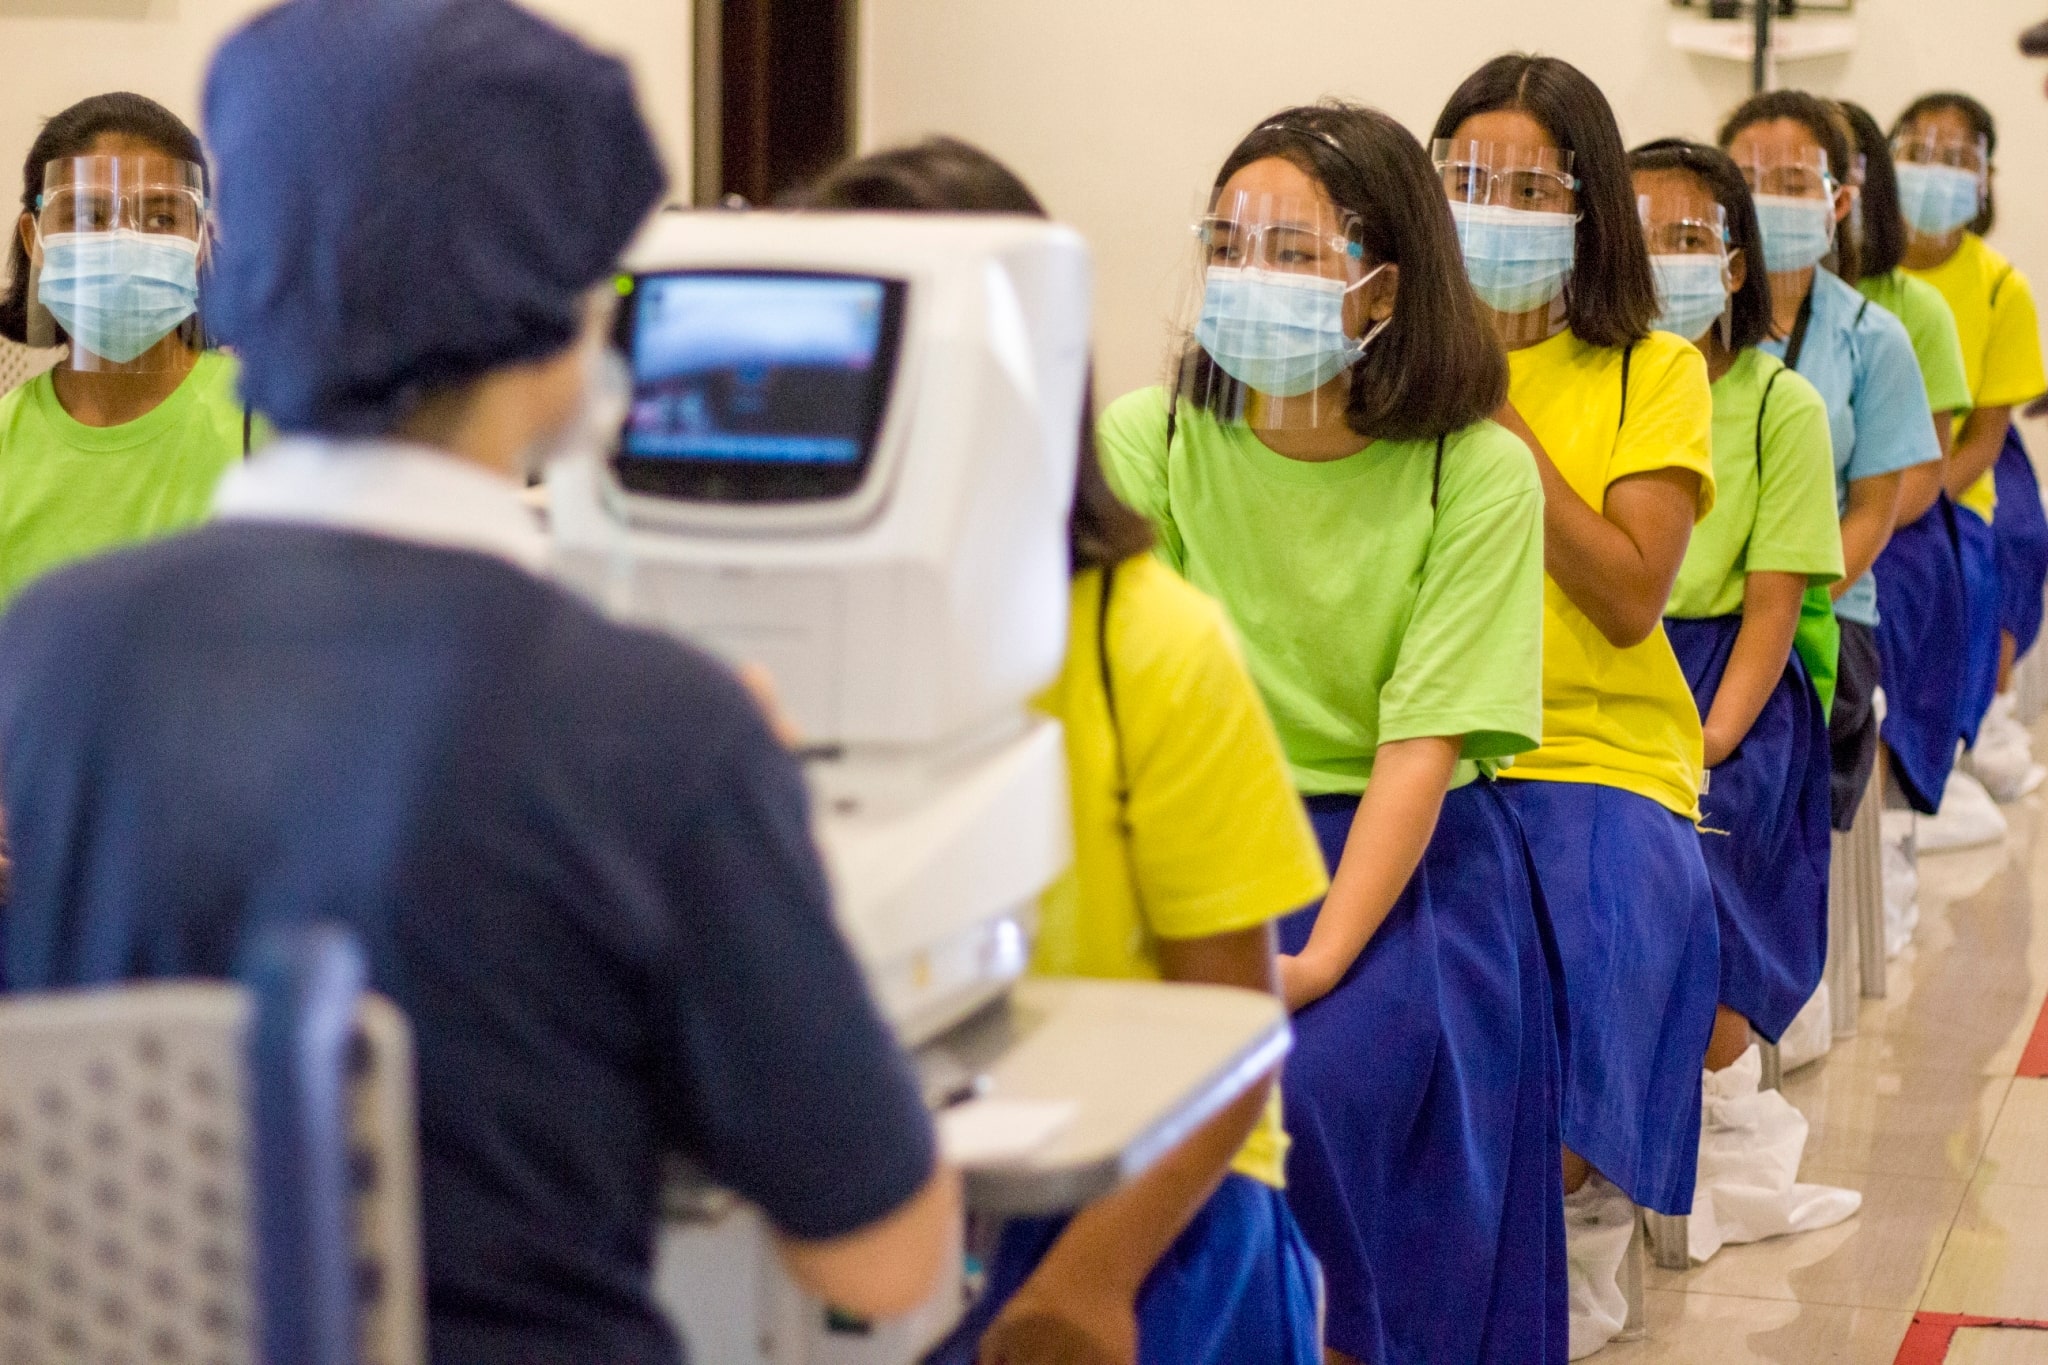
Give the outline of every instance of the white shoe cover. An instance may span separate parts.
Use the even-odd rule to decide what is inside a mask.
[[[1831,996],[1828,983],[1823,979],[1812,997],[1786,1029],[1779,1042],[1781,1074],[1788,1074],[1825,1057],[1831,1048],[1834,1034]]]
[[[2013,803],[2040,786],[2048,776],[2048,769],[2034,762],[2029,732],[2017,719],[2017,697],[2010,692],[1996,696],[1979,730],[1977,743],[1970,753],[1971,771],[1998,803]]]
[[[1688,1229],[1689,1249],[1695,1263],[1707,1261],[1724,1246],[1831,1227],[1854,1215],[1860,1207],[1863,1195],[1853,1190],[1797,1183],[1796,1177],[1809,1131],[1807,1119],[1779,1092],[1760,1089],[1761,1055],[1753,1044],[1736,1063],[1719,1072],[1703,1072],[1704,1098],[1698,1178]]]
[[[1569,1301],[1569,1360],[1576,1361],[1598,1352],[1624,1330],[1628,1305],[1620,1283],[1620,1273],[1637,1226],[1637,1209],[1625,1194],[1596,1172],[1579,1191],[1565,1197],[1566,1243]]]
[[[1917,817],[1908,810],[1885,810],[1882,815],[1883,875],[1886,950],[1887,958],[1897,957],[1910,941],[1919,921],[1918,891],[1919,881],[1913,837]]]
[[[1958,769],[1949,778],[1939,813],[1932,817],[1920,816],[1917,821],[1915,839],[1918,850],[1923,854],[1992,844],[2004,840],[2008,828],[2006,819],[1984,787],[1968,774]]]

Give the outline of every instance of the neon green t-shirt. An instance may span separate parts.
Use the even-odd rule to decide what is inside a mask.
[[[236,390],[237,366],[227,355],[205,352],[178,388],[155,409],[133,422],[103,429],[78,423],[60,405],[48,373],[0,398],[0,607],[44,573],[94,554],[188,528],[208,517],[218,481],[244,454],[244,409]]]
[[[2044,369],[2036,305],[2029,279],[1976,233],[1966,233],[1949,260],[1930,270],[1909,272],[1935,287],[1949,304],[1956,322],[1974,408],[2017,406],[2048,392],[2048,375]],[[1994,476],[1988,472],[1968,489],[1959,501],[1989,522],[1996,505]]]
[[[1075,863],[1043,899],[1032,968],[1043,973],[1122,979],[1159,979],[1159,940],[1208,937],[1261,925],[1316,901],[1328,887],[1319,846],[1290,782],[1277,739],[1217,605],[1149,556],[1138,556],[1116,568],[1107,640],[1116,707],[1113,725],[1098,651],[1101,571],[1079,574],[1073,588],[1068,647],[1062,672],[1037,704],[1064,727],[1075,838]],[[1235,1170],[1278,1188],[1284,1186],[1285,1139],[1278,1094],[1234,1163]],[[1119,759],[1129,808],[1119,809]]]
[[[1276,454],[1245,427],[1183,402],[1170,450],[1164,393],[1152,388],[1118,400],[1101,417],[1099,441],[1111,482],[1159,530],[1161,556],[1193,584],[1219,600],[1235,626],[1301,793],[1362,793],[1379,744],[1412,738],[1463,736],[1462,757],[1453,784],[1471,782],[1480,767],[1535,748],[1541,733],[1542,492],[1534,463],[1522,443],[1492,422],[1479,422],[1446,438],[1435,507],[1436,441],[1380,441],[1345,459],[1308,463]]]
[[[1607,487],[1624,477],[1664,469],[1687,469],[1701,476],[1697,518],[1705,519],[1715,503],[1711,440],[1713,406],[1704,359],[1691,342],[1657,331],[1629,350],[1591,346],[1567,330],[1542,343],[1510,352],[1511,400],[1571,489],[1597,511],[1604,508]],[[1544,709],[1542,748],[1518,761],[1508,777],[1601,784],[1636,793],[1695,820],[1704,759],[1701,723],[1690,689],[1660,623],[1642,643],[1625,648],[1614,646],[1554,581],[1545,578],[1543,635]]]
[[[1750,347],[1712,387],[1715,507],[1695,529],[1664,615],[1676,618],[1716,617],[1741,612],[1747,574],[1752,571],[1802,574],[1812,586],[1833,583],[1844,573],[1830,432],[1825,402],[1809,382],[1767,353]]]
[[[1934,286],[1898,267],[1887,274],[1865,278],[1856,285],[1862,294],[1897,317],[1907,329],[1927,389],[1930,410],[1936,414],[1965,412],[1973,406],[1972,392],[1954,314],[1946,300]]]

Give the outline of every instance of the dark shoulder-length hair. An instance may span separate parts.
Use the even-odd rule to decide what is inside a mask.
[[[1745,278],[1729,300],[1729,346],[1737,352],[1757,345],[1769,336],[1772,324],[1772,307],[1768,274],[1763,262],[1762,236],[1750,191],[1738,167],[1725,153],[1713,147],[1673,137],[1642,145],[1629,154],[1631,172],[1681,171],[1693,177],[1725,211],[1728,236],[1727,246],[1744,254]]]
[[[1887,275],[1902,263],[1906,247],[1906,235],[1889,139],[1872,114],[1861,105],[1847,100],[1836,102],[1849,125],[1855,144],[1855,153],[1863,162],[1863,180],[1860,188],[1861,232],[1858,248],[1860,275],[1850,280]]]
[[[1959,91],[1940,91],[1922,95],[1905,108],[1894,123],[1891,136],[1897,137],[1924,114],[1948,111],[1960,113],[1970,125],[1974,133],[1984,139],[1988,173],[1990,161],[1996,151],[1997,136],[1995,119],[1988,107],[1972,96]],[[1987,235],[1995,224],[1996,218],[1993,192],[1988,174],[1985,180],[1982,207],[1977,217],[1967,227],[1979,236]]]
[[[199,137],[184,122],[160,103],[136,93],[118,92],[88,97],[46,121],[25,157],[20,212],[34,215],[43,189],[45,168],[53,161],[84,155],[98,137],[112,133],[144,141],[166,157],[197,163],[204,170],[206,163]],[[8,288],[0,300],[0,337],[26,344],[29,260],[17,223],[9,222]],[[195,319],[186,324],[195,343],[199,328]]]
[[[1853,169],[1855,150],[1851,126],[1845,114],[1831,102],[1804,91],[1780,90],[1754,95],[1737,107],[1722,126],[1717,142],[1725,151],[1745,129],[1760,124],[1786,120],[1800,124],[1827,155],[1829,175],[1839,184],[1846,184]],[[1863,276],[1859,246],[1853,233],[1839,230],[1835,233],[1836,259],[1835,273],[1844,280],[1855,282]]]
[[[1505,109],[1525,113],[1545,128],[1560,149],[1572,154],[1579,216],[1575,262],[1567,293],[1568,323],[1579,339],[1597,346],[1622,347],[1646,338],[1660,310],[1617,122],[1605,95],[1582,71],[1558,58],[1506,53],[1484,64],[1456,89],[1437,120],[1432,137],[1449,140],[1468,118]]]
[[[1282,111],[1261,123],[1233,149],[1215,177],[1216,190],[1251,163],[1281,157],[1318,182],[1339,212],[1355,220],[1367,264],[1399,267],[1389,323],[1351,369],[1346,419],[1353,432],[1382,440],[1434,439],[1471,425],[1495,412],[1507,395],[1507,362],[1466,277],[1448,205],[1427,154],[1409,131],[1379,110],[1328,100]],[[1196,343],[1182,351],[1178,391],[1218,413],[1237,411],[1244,392]]]
[[[1013,214],[1045,218],[1048,212],[1022,179],[990,154],[956,138],[934,137],[912,145],[889,149],[842,163],[791,197],[792,205],[809,209]],[[1103,472],[1096,443],[1092,374],[1083,401],[1074,494],[1069,521],[1070,566],[1075,570],[1107,567],[1148,551],[1154,542],[1150,523],[1116,497]]]

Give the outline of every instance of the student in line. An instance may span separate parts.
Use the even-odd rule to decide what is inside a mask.
[[[1818,695],[1794,646],[1806,590],[1839,579],[1842,565],[1826,407],[1811,385],[1757,348],[1771,324],[1769,285],[1753,203],[1738,167],[1716,148],[1671,139],[1636,149],[1630,162],[1663,306],[1659,328],[1692,339],[1706,360],[1714,398],[1715,507],[1696,529],[1666,611],[1665,625],[1703,718],[1707,784],[1702,794],[1701,846],[1712,879],[1720,934],[1720,1002],[1707,1068],[1701,1167],[1689,1228],[1694,1259],[1708,1260],[1722,1245],[1824,1226],[1848,1216],[1859,1201],[1847,1190],[1827,1198],[1792,1182],[1797,1170],[1770,1141],[1803,1140],[1805,1121],[1780,1095],[1759,1092],[1761,1065],[1751,1034],[1777,1042],[1821,983],[1826,952],[1830,776],[1826,721]]]
[[[1965,515],[1960,519],[1971,597],[1972,664],[1962,695],[1962,735],[1972,747],[1972,772],[1996,800],[2013,800],[2042,781],[2025,727],[2018,722],[2008,679],[2020,636],[2032,637],[2040,625],[2045,535],[2031,463],[2012,426],[2012,411],[2047,391],[2033,290],[2027,277],[1985,240],[1997,220],[1992,185],[1997,132],[1993,118],[1981,102],[1957,91],[1921,96],[1902,113],[1891,130],[1907,236],[1904,269],[1937,288],[1950,305],[1960,334],[1971,397],[1970,410],[1956,430],[1947,483]],[[2005,527],[1997,513],[2002,485],[2014,493]]]
[[[1328,882],[1275,735],[1220,610],[1153,556],[1149,525],[1111,492],[1097,459],[1091,412],[1084,427],[1070,530],[1074,574],[1066,664],[1039,705],[1064,726],[1076,842],[1074,869],[1043,903],[1032,969],[1052,974],[1200,982],[1276,992],[1272,921],[1321,895]],[[1093,1361],[1158,1365],[1319,1365],[1315,1262],[1281,1194],[1287,1145],[1276,1088],[1257,1086],[1133,1184],[1070,1218],[1015,1220],[1002,1230],[982,1296],[929,1365],[1087,1365]],[[842,164],[798,198],[811,209],[1010,213],[1046,217],[1042,204],[1011,171],[974,146],[942,137]]]
[[[189,527],[205,518],[220,479],[244,454],[254,432],[236,389],[236,364],[207,343],[198,316],[200,270],[211,240],[211,180],[198,137],[171,111],[139,94],[115,93],[88,97],[45,123],[25,158],[20,217],[9,242],[9,285],[0,303],[0,337],[22,344],[68,344],[61,364],[0,398],[0,609],[42,573],[91,554]]]
[[[679,640],[616,624],[547,579],[548,546],[519,497],[530,463],[583,433],[617,259],[663,190],[660,163],[624,67],[504,0],[291,0],[232,35],[213,61],[206,97],[208,143],[227,166],[209,313],[242,354],[248,397],[289,435],[225,480],[216,519],[198,530],[54,572],[26,591],[0,627],[0,775],[14,860],[5,979],[16,990],[232,973],[247,941],[272,925],[332,919],[362,943],[372,984],[405,1009],[416,1044],[429,1354],[444,1365],[678,1365],[682,1349],[650,1285],[666,1158],[682,1156],[765,1212],[783,1266],[817,1297],[865,1317],[903,1313],[939,1291],[961,1212],[916,1081],[835,925],[799,770],[737,679]]]
[[[1555,992],[1564,1009],[1562,1119],[1572,1303],[1571,1352],[1574,1359],[1602,1347],[1624,1324],[1618,1274],[1636,1216],[1632,1203],[1676,1216],[1691,1208],[1700,1122],[1700,1074],[1718,999],[1718,938],[1712,889],[1696,831],[1704,740],[1692,694],[1660,622],[1695,524],[1713,507],[1712,402],[1704,357],[1682,338],[1652,330],[1660,308],[1620,135],[1606,98],[1582,72],[1559,60],[1508,54],[1485,64],[1461,85],[1436,121],[1434,154],[1457,224],[1472,285],[1510,351],[1510,394],[1498,417],[1528,445],[1544,487],[1543,745],[1515,762],[1502,786],[1527,835],[1562,966]]]
[[[1955,427],[1972,403],[1955,316],[1937,289],[1901,268],[1907,240],[1889,138],[1868,110],[1846,100],[1837,105],[1849,123],[1861,172],[1855,209],[1849,220],[1861,277],[1853,281],[1864,296],[1898,317],[1907,329],[1925,386],[1944,463],[1915,466],[1903,475],[1898,525],[1872,568],[1878,589],[1880,678],[1887,704],[1880,731],[1887,806],[1902,802],[1910,812],[1931,816],[1938,811],[1957,758],[1961,693],[1969,655],[1968,613],[1956,508],[1944,485]],[[1919,921],[1913,815],[1899,811],[1883,821],[1887,949],[1901,952]]]
[[[1760,346],[1812,383],[1828,405],[1845,575],[1830,589],[1840,657],[1830,720],[1833,777],[1832,820],[1837,831],[1851,827],[1875,768],[1879,731],[1873,701],[1880,677],[1877,586],[1870,569],[1892,536],[1907,470],[1942,461],[1925,387],[1905,326],[1845,281],[1860,275],[1854,237],[1837,230],[1852,208],[1853,193],[1843,178],[1854,161],[1847,124],[1830,104],[1805,92],[1777,91],[1754,97],[1737,108],[1721,128],[1719,142],[1740,167],[1751,189],[1762,232],[1773,307],[1771,335]],[[1831,629],[1824,615],[1810,614],[1801,631]],[[1838,275],[1824,263],[1833,256],[1844,273]]]
[[[1459,269],[1454,231],[1425,152],[1399,124],[1374,110],[1333,103],[1282,111],[1249,132],[1219,168],[1200,230],[1200,319],[1175,355],[1172,387],[1131,393],[1105,412],[1100,433],[1113,484],[1158,528],[1161,558],[1220,602],[1238,630],[1333,874],[1327,899],[1282,925],[1282,980],[1298,1034],[1284,1077],[1291,1131],[1288,1197],[1327,1274],[1330,1360],[1388,1365],[1557,1362],[1566,1351],[1554,1033],[1543,937],[1523,840],[1497,777],[1501,765],[1538,742],[1542,489],[1524,448],[1487,418],[1506,394],[1506,365]]]

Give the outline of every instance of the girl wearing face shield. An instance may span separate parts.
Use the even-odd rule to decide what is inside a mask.
[[[1972,578],[1971,660],[1962,689],[1962,733],[1972,748],[1973,773],[1998,801],[2015,800],[2042,780],[2009,688],[2011,664],[2040,631],[2042,578],[2048,571],[2048,530],[2035,510],[2040,500],[2030,461],[2011,424],[2012,411],[2048,391],[2031,282],[1984,239],[1995,223],[1994,178],[1995,123],[1981,102],[1957,91],[1925,95],[1908,106],[1891,129],[1906,235],[1904,269],[1938,289],[1955,313],[1971,395],[1970,410],[1957,426],[1947,485],[1966,515],[1960,523]],[[1957,831],[1930,829],[1937,841]]]
[[[1772,335],[1761,346],[1813,383],[1828,405],[1846,573],[1830,590],[1833,621],[1810,593],[1801,627],[1810,649],[1824,649],[1827,634],[1837,635],[1838,666],[1830,723],[1833,774],[1832,817],[1835,830],[1850,828],[1875,769],[1879,731],[1872,700],[1881,670],[1876,631],[1880,612],[1872,566],[1893,533],[1907,470],[1942,461],[1925,386],[1904,324],[1845,282],[1861,273],[1853,237],[1838,230],[1853,206],[1853,194],[1840,178],[1853,159],[1848,126],[1833,106],[1805,92],[1781,91],[1753,97],[1725,122],[1719,140],[1751,185],[1762,231],[1773,304]]]
[[[1544,484],[1543,746],[1508,769],[1505,789],[1531,844],[1537,880],[1555,929],[1565,1015],[1562,1108],[1573,1358],[1598,1350],[1625,1325],[1618,1277],[1638,1205],[1676,1216],[1691,1208],[1700,1114],[1700,1067],[1711,1033],[1718,990],[1718,938],[1711,886],[1693,825],[1699,814],[1703,735],[1693,697],[1660,621],[1695,523],[1713,507],[1712,401],[1704,357],[1683,339],[1651,330],[1660,308],[1619,132],[1603,94],[1579,71],[1555,59],[1507,55],[1486,64],[1456,91],[1436,123],[1436,162],[1458,223],[1472,285],[1510,351],[1511,391],[1500,417],[1527,445]]]
[[[1497,776],[1539,737],[1542,490],[1524,449],[1488,418],[1506,393],[1506,364],[1459,270],[1453,227],[1423,149],[1396,122],[1368,109],[1328,103],[1281,112],[1250,132],[1222,165],[1195,233],[1200,301],[1166,386],[1128,395],[1104,412],[1099,435],[1113,485],[1158,528],[1160,557],[1222,604],[1236,628],[1333,872],[1329,896],[1281,925],[1282,977],[1297,1035],[1282,1081],[1289,1123],[1288,1199],[1327,1275],[1330,1359],[1458,1364],[1562,1359],[1564,1330],[1554,1032],[1540,914],[1527,873],[1527,850]]]
[[[1908,240],[1889,139],[1867,110],[1841,101],[1860,167],[1857,206],[1846,226],[1854,237],[1858,292],[1899,319],[1909,333],[1945,463],[1914,466],[1904,473],[1897,527],[1874,564],[1879,613],[1877,639],[1886,709],[1880,731],[1885,771],[1911,809],[1927,816],[1936,813],[1956,759],[1960,689],[1969,649],[1967,602],[1956,508],[1943,483],[1957,420],[1971,408],[1971,393],[1954,313],[1938,290],[1901,267]],[[1917,877],[1906,840],[1913,822],[1888,823],[1885,855],[1888,938],[1894,951],[1902,947],[1916,917]]]
[[[236,393],[235,362],[206,346],[198,317],[199,273],[207,235],[207,177],[197,136],[169,110],[137,94],[108,94],[82,101],[48,121],[26,157],[21,214],[10,244],[10,284],[0,307],[0,336],[26,344],[68,347],[58,366],[0,401],[0,608],[40,574],[93,553],[188,527],[206,517],[217,483],[250,445],[251,423]]]
[[[1092,409],[1085,415],[1069,534],[1073,575],[1066,663],[1037,704],[1063,726],[1076,847],[1073,872],[1042,901],[1032,969],[1058,975],[1158,979],[1276,991],[1271,922],[1321,894],[1328,884],[1313,836],[1294,797],[1278,742],[1218,608],[1152,555],[1149,525],[1110,491],[1097,456]],[[1011,1220],[996,1241],[981,1297],[927,1365],[1318,1365],[1315,1264],[1281,1192],[1287,1139],[1277,1092],[1256,1086],[1126,1187],[1070,1217]],[[799,208],[1047,215],[1017,175],[975,146],[937,138],[845,162],[796,197]]]
[[[1706,359],[1714,397],[1715,507],[1695,530],[1666,611],[1665,626],[1702,715],[1709,782],[1702,793],[1701,846],[1713,883],[1720,938],[1720,1003],[1707,1068],[1702,1160],[1689,1228],[1694,1259],[1706,1260],[1724,1244],[1831,1225],[1856,1210],[1856,1195],[1795,1185],[1779,1150],[1757,1152],[1759,1134],[1782,1138],[1804,1127],[1784,1097],[1759,1090],[1762,1066],[1751,1045],[1751,1029],[1776,1042],[1820,985],[1826,953],[1830,768],[1825,713],[1807,668],[1793,647],[1805,591],[1837,581],[1843,572],[1826,407],[1817,390],[1757,346],[1771,325],[1768,273],[1751,267],[1764,250],[1751,197],[1737,166],[1715,148],[1669,140],[1636,150],[1630,162],[1662,305],[1658,328],[1692,340]]]

